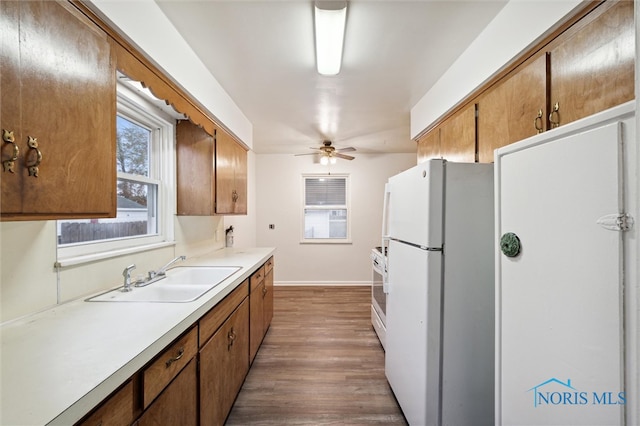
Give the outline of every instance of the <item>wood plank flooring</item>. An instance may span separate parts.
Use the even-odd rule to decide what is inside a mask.
[[[384,376],[384,352],[370,324],[370,287],[274,287],[274,318],[226,423],[230,425],[407,425]]]

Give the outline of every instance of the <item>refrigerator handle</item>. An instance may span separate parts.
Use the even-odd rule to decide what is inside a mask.
[[[385,294],[389,294],[388,271],[388,258],[387,258],[389,243],[390,238],[388,232],[388,215],[390,196],[389,184],[385,183],[383,202],[382,230],[381,235],[382,235],[381,248],[384,260],[384,264],[382,269],[383,287],[383,291]]]
[[[381,247],[383,256],[386,258],[387,250],[389,244],[388,223],[388,212],[390,196],[389,185],[388,183],[385,183],[385,187],[383,201],[382,229],[381,231],[382,238]],[[385,276],[386,274],[386,266],[385,268]]]

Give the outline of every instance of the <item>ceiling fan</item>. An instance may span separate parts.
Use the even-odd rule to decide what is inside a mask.
[[[347,147],[338,149],[333,146],[331,141],[326,140],[322,142],[323,145],[319,147],[311,147],[310,149],[316,150],[317,152],[302,154],[295,154],[295,156],[310,155],[321,155],[320,162],[324,165],[331,163],[331,164],[335,164],[337,158],[348,160],[353,160],[355,157],[348,155],[342,153],[347,152],[352,152],[357,150],[353,147]]]

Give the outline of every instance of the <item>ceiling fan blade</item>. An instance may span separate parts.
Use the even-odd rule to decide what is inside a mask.
[[[336,149],[336,151],[341,152],[351,152],[356,151],[356,148],[352,147],[346,147],[344,148]]]
[[[347,160],[353,160],[355,157],[348,155],[343,154],[335,152],[334,151],[333,156]]]
[[[314,152],[310,153],[308,153],[294,154],[294,156],[298,156],[313,155],[317,155],[320,153]]]

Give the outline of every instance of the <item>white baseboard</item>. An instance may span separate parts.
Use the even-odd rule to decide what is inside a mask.
[[[371,281],[275,281],[273,286],[325,286],[323,287],[332,286],[371,286]]]

